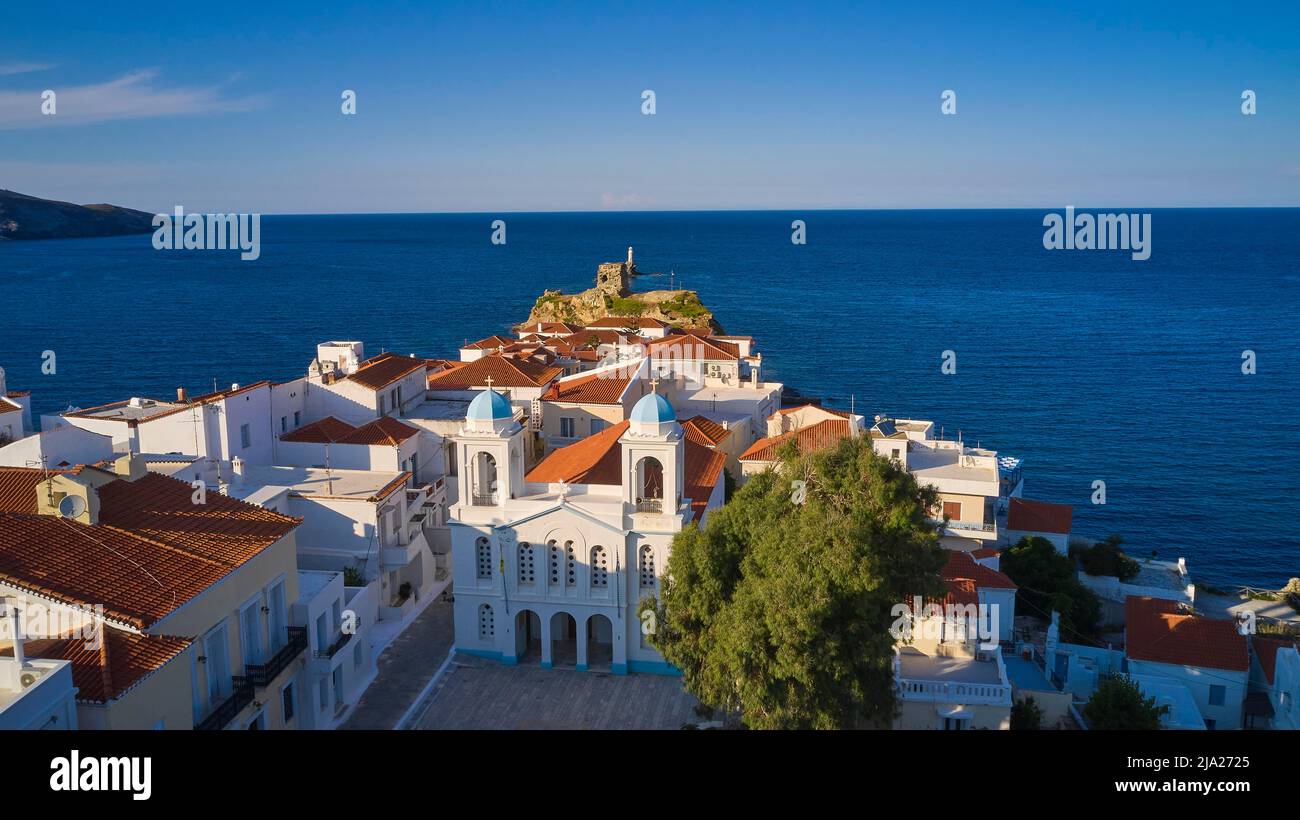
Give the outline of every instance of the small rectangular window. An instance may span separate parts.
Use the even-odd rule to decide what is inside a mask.
[[[944,501],[943,504],[943,513],[951,520],[961,520],[962,512],[962,506],[961,502]]]
[[[284,722],[286,723],[293,719],[295,713],[294,692],[292,683],[288,683],[282,690],[283,718]]]
[[[251,446],[251,433],[249,424],[245,423],[240,426],[240,431],[241,445],[244,450]]]
[[[295,411],[293,415],[295,429],[301,425],[300,415],[300,411]]]
[[[281,433],[287,432],[288,427],[287,422],[287,416],[282,416],[280,420]]]
[[[575,420],[570,417],[561,417],[560,422],[560,436],[563,438],[570,438],[574,437],[575,425]]]
[[[1226,687],[1222,685],[1210,685],[1209,690],[1209,704],[1215,706],[1221,706],[1225,704],[1226,698]]]

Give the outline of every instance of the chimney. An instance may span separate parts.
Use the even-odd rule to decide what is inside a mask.
[[[176,391],[177,398],[177,402],[182,403],[186,402],[187,398],[186,395],[186,391],[184,387],[178,387]]]
[[[120,477],[132,483],[147,474],[147,468],[143,458],[134,452],[124,454],[115,459],[113,463],[113,472]]]
[[[243,459],[236,455],[231,462],[232,471],[235,478],[239,479],[242,483],[245,473],[245,463]]]
[[[6,616],[13,645],[13,655],[19,669],[25,664],[24,639],[20,611],[13,598],[8,598],[5,603]]]

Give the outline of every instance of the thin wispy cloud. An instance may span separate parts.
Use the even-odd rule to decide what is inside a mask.
[[[28,62],[17,62],[13,63],[0,63],[0,76],[8,76],[43,71],[56,67],[52,64],[47,64]]]
[[[105,122],[203,114],[248,111],[263,107],[266,99],[259,95],[237,97],[227,96],[220,86],[198,87],[165,87],[157,82],[157,70],[139,70],[103,83],[74,86],[48,86],[55,94],[55,115],[42,114],[43,88],[20,91],[0,90],[0,131],[41,127],[82,125]]]

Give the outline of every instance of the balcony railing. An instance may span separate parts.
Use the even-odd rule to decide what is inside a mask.
[[[299,627],[287,627],[288,641],[281,649],[264,664],[257,665],[253,664],[246,665],[246,674],[253,685],[259,688],[264,688],[284,670],[292,660],[304,651],[308,643],[307,632],[305,628]]]
[[[636,503],[636,511],[639,513],[661,513],[663,508],[662,499],[650,498],[652,499],[639,499]]]
[[[333,644],[326,649],[322,650],[316,650],[313,654],[315,658],[328,660],[333,658],[343,647],[349,643],[353,635],[353,632],[343,632]],[[359,618],[357,622],[359,626]]]
[[[495,506],[498,502],[498,497],[496,493],[480,493],[476,492],[472,494],[472,501],[473,505],[490,506]]]
[[[943,525],[946,529],[966,531],[992,533],[996,532],[996,523],[971,522],[956,520],[949,520],[946,524],[940,519],[932,518],[928,521],[935,526]]]
[[[232,681],[233,688],[229,697],[217,706],[208,717],[196,725],[195,729],[209,731],[222,729],[253,700],[254,692],[254,685],[249,677],[233,676]]]

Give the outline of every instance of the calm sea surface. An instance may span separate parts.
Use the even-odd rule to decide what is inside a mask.
[[[636,290],[664,289],[671,269],[679,286],[696,289],[728,332],[757,336],[768,376],[845,408],[854,395],[858,411],[934,419],[946,432],[1025,459],[1027,496],[1075,505],[1075,531],[1097,537],[1121,532],[1134,556],[1187,557],[1195,576],[1213,583],[1281,584],[1300,569],[1300,210],[1155,210],[1151,259],[1135,262],[1127,252],[1044,250],[1041,211],[767,212],[545,214],[507,215],[508,245],[489,244],[491,215],[412,215],[263,217],[261,260],[241,263],[236,253],[153,251],[149,237],[0,243],[0,359],[12,389],[32,389],[37,414],[144,395],[171,396],[180,384],[191,390],[303,374],[319,340],[361,338],[371,355],[383,349],[454,358],[459,345],[520,322],[543,288],[581,289],[592,285],[597,262],[621,259],[633,244],[640,270],[665,273],[636,280]],[[790,244],[790,222],[807,220],[808,244]],[[44,350],[57,353],[57,374],[40,374]],[[940,373],[944,350],[957,353],[957,374]],[[1090,503],[1095,480],[1106,481],[1107,504]],[[1244,350],[1256,352],[1258,373],[1242,375]]]

